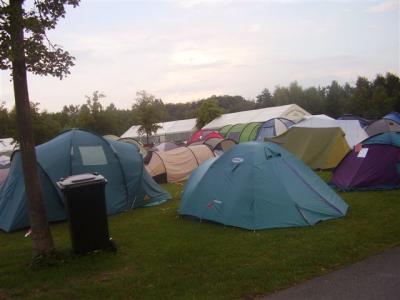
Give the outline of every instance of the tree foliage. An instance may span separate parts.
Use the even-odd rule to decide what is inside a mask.
[[[35,0],[31,7],[23,9],[23,25],[25,37],[24,44],[27,71],[39,75],[51,75],[61,79],[66,75],[70,73],[69,68],[74,65],[74,57],[70,55],[68,51],[63,50],[61,46],[53,43],[47,38],[46,32],[55,28],[57,23],[60,18],[64,18],[66,13],[65,5],[71,5],[76,8],[80,0],[60,0],[56,1],[44,0]],[[10,15],[12,8],[3,0],[0,5],[0,70],[12,69],[11,37],[10,33],[11,27],[9,15]]]
[[[196,124],[197,129],[200,129],[205,125],[221,115],[223,111],[216,100],[214,99],[209,99],[203,101],[197,113]]]
[[[136,93],[136,102],[133,106],[134,114],[138,125],[140,125],[138,132],[141,134],[145,134],[147,138],[147,144],[148,142],[148,138],[151,134],[156,132],[161,126],[156,123],[163,121],[165,112],[163,101],[155,98],[155,96],[150,94],[143,90]]]
[[[379,118],[391,111],[400,111],[400,79],[396,75],[389,73],[384,76],[379,74],[371,82],[361,76],[353,87],[347,83],[341,85],[335,81],[324,87],[313,87],[303,88],[297,83],[293,83],[286,87],[276,87],[272,93],[266,88],[252,101],[239,96],[212,96],[202,100],[183,103],[173,103],[163,104],[161,100],[143,91],[139,92],[138,98],[152,98],[157,104],[153,108],[157,117],[154,123],[192,118],[197,118],[201,106],[208,101],[215,103],[222,109],[223,113],[228,113],[294,103],[299,105],[313,114],[326,114],[332,117],[337,117],[343,114],[352,113],[368,118]],[[107,97],[103,94],[95,90],[90,96],[85,96],[85,102],[81,105],[65,105],[60,113],[39,112],[39,103],[31,104],[33,116],[33,124],[35,139],[37,144],[51,139],[57,132],[70,128],[87,128],[102,135],[109,134],[120,135],[133,125],[139,125],[144,114],[139,109],[138,101],[129,109],[119,109],[112,103],[105,108],[103,101]],[[15,118],[15,110],[8,111],[4,106],[0,104],[0,118],[1,124],[0,137],[16,137]],[[44,124],[51,124],[47,128]],[[146,109],[145,115],[150,112]]]

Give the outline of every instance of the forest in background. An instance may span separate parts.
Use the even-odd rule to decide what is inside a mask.
[[[340,85],[336,80],[326,87],[312,87],[304,88],[296,82],[291,83],[287,88],[278,86],[272,91],[265,89],[254,99],[246,99],[241,96],[234,96],[226,95],[218,96],[214,95],[208,98],[185,103],[163,103],[163,101],[143,91],[138,93],[139,97],[132,99],[132,109],[118,109],[113,103],[105,107],[101,102],[106,96],[97,91],[93,92],[91,96],[85,96],[86,103],[79,105],[65,105],[61,112],[52,113],[45,111],[40,111],[40,103],[31,103],[32,118],[36,145],[40,144],[52,138],[60,132],[70,128],[86,128],[102,135],[109,134],[120,135],[133,125],[140,124],[141,107],[137,104],[145,97],[152,97],[158,112],[155,122],[168,121],[196,118],[200,107],[206,101],[215,102],[221,109],[222,113],[228,113],[289,104],[297,104],[312,114],[325,114],[335,118],[345,114],[356,114],[367,119],[377,119],[391,111],[400,111],[400,79],[396,74],[388,73],[384,75],[378,75],[371,81],[364,77],[358,77],[354,86],[347,83]],[[0,138],[12,137],[18,141],[16,126],[16,115],[15,108],[9,111],[2,103],[0,107]]]

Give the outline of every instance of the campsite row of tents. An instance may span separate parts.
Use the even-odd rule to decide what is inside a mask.
[[[367,124],[369,129],[379,127],[381,131],[396,129],[395,121],[396,114],[392,113],[373,123],[362,122],[356,117],[346,116],[346,120],[336,120],[325,115],[303,115],[305,119],[297,123],[285,118],[276,118],[263,122],[251,122],[246,124],[226,125],[221,130],[203,129],[197,131],[187,140],[186,147],[170,142],[165,142],[153,147],[146,157],[145,162],[148,172],[158,182],[177,182],[186,180],[192,171],[205,160],[197,157],[196,151],[191,150],[190,146],[203,144],[209,146],[212,152],[202,147],[203,157],[209,158],[221,154],[231,148],[238,142],[246,142],[254,140],[262,141],[264,140],[273,142],[282,146],[287,150],[294,154],[313,169],[333,169],[342,161],[349,151],[368,137],[367,133],[360,124]],[[238,113],[223,115],[228,120],[235,120],[231,115],[238,115]],[[381,126],[387,123],[391,126]],[[253,113],[259,110],[249,112]]]
[[[201,129],[206,130],[217,131],[227,125],[244,124],[253,122],[262,123],[272,119],[280,118],[289,120],[293,122],[298,122],[311,114],[294,103],[289,105],[286,105],[232,113],[224,114],[207,124]],[[149,142],[150,143],[156,144],[164,142],[183,142],[188,140],[198,129],[196,126],[196,119],[187,119],[160,123],[158,123],[159,129],[150,137]],[[147,144],[139,129],[140,125],[134,125],[121,135],[122,138],[127,137],[133,138]]]
[[[268,129],[267,122],[251,122],[245,126],[231,126],[225,133],[241,132],[236,138],[224,139],[224,133],[210,129],[201,130],[189,137],[186,146],[166,143],[147,150],[135,138],[102,137],[84,130],[70,130],[37,147],[38,169],[49,221],[57,221],[66,219],[64,201],[56,183],[60,178],[82,173],[98,172],[108,179],[106,190],[107,212],[112,215],[136,207],[156,205],[170,199],[169,195],[155,182],[178,182],[190,178],[185,186],[179,213],[228,225],[251,229],[313,225],[320,221],[345,216],[348,205],[324,182],[311,169],[334,169],[332,184],[342,190],[394,188],[400,186],[400,134],[397,130],[396,113],[389,118],[370,124],[367,128],[375,128],[379,122],[382,133],[370,137],[366,135],[347,135],[344,131],[362,128],[357,120],[358,127],[348,122],[341,126],[335,126],[337,121],[323,116],[307,118],[303,127],[301,123],[291,124],[282,135],[264,138],[268,141],[245,142],[245,135],[256,138],[260,128]],[[12,158],[11,169],[0,190],[0,229],[10,231],[28,226],[25,189],[19,152],[15,152]],[[271,121],[276,134],[276,123],[286,119]],[[327,126],[315,125],[323,123]]]
[[[326,115],[312,115],[297,105],[293,104],[225,114],[224,114],[204,126],[202,130],[217,131],[224,137],[239,142],[244,142],[257,140],[262,141],[267,138],[281,135],[286,131],[293,126],[299,127],[316,128],[337,127],[341,128],[346,135],[346,139],[350,147],[352,147],[369,136],[388,131],[399,131],[400,129],[398,113],[391,113],[385,116],[380,120],[373,122],[355,115],[344,115],[336,120]],[[188,119],[184,120],[173,121],[157,124],[161,127],[150,137],[150,143],[157,144],[165,142],[183,142],[190,141],[190,138],[196,130],[196,119]],[[126,137],[135,139],[144,142],[143,138],[140,134],[139,125],[134,125],[121,135],[122,138]]]

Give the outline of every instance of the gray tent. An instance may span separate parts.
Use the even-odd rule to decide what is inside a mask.
[[[198,145],[203,144],[208,146],[214,151],[223,151],[223,152],[228,150],[237,144],[234,140],[228,139],[214,138],[210,138],[210,139],[200,142],[192,143],[192,145]]]
[[[219,150],[224,152],[228,150],[237,144],[234,140],[228,139],[212,138],[208,140],[203,143],[207,145],[214,151]]]
[[[373,123],[366,128],[366,131],[369,136],[371,136],[386,132],[400,132],[400,124],[394,121],[395,120],[387,119],[383,118],[383,119],[378,120]]]
[[[145,157],[147,156],[148,152],[141,142],[133,138],[132,138],[126,137],[128,138],[119,138],[118,141],[130,144],[135,145],[142,156]]]

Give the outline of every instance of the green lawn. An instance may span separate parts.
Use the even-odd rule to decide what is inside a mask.
[[[101,298],[146,299],[227,299],[250,298],[269,293],[341,267],[400,244],[400,191],[340,193],[350,207],[348,214],[345,218],[321,223],[313,227],[267,230],[255,232],[213,224],[201,223],[178,217],[177,212],[182,185],[165,185],[173,196],[173,200],[157,207],[138,209],[109,218],[110,232],[118,247],[118,253],[96,253],[83,257],[76,257],[70,254],[69,234],[66,222],[52,225],[52,232],[61,258],[54,266],[33,270],[28,267],[30,260],[30,239],[24,237],[24,231],[11,234],[0,233],[0,299],[16,298],[47,299],[97,299]]]

